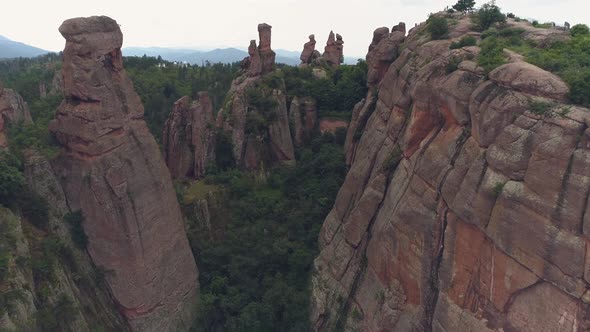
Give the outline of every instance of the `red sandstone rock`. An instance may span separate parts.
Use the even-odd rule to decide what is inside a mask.
[[[333,67],[338,67],[343,61],[343,43],[342,37],[338,34],[335,35],[333,31],[331,31],[325,47],[323,57],[327,64]]]
[[[96,17],[68,19],[59,29],[66,40],[63,67],[65,101],[60,107],[49,127],[63,147],[62,153],[55,163],[55,168],[60,176],[70,208],[82,211],[85,217],[84,228],[89,239],[88,250],[95,265],[107,272],[106,280],[114,298],[134,331],[170,331],[187,330],[194,318],[198,292],[198,272],[184,231],[182,218],[169,173],[161,157],[157,144],[149,132],[143,118],[143,107],[123,67],[121,54],[122,34],[118,24],[109,17]]]
[[[302,64],[311,64],[314,59],[316,40],[315,42],[315,37],[313,34],[309,36],[309,40],[308,42],[304,44],[304,48],[301,54],[300,59],[302,62]]]
[[[449,40],[429,41],[420,33],[426,25],[417,26],[405,40],[399,31],[390,34],[387,28],[376,29],[368,57],[370,85],[380,87],[377,96],[370,94],[354,108],[346,142],[347,162],[351,165],[334,205],[324,222],[319,235],[320,253],[313,264],[311,321],[314,331],[333,331],[338,325],[347,331],[575,331],[590,328],[589,259],[590,218],[587,212],[590,194],[590,144],[588,142],[590,110],[564,104],[567,87],[554,75],[524,62],[509,63],[490,73],[488,81],[473,60],[480,50],[476,47],[449,50]],[[544,117],[530,111],[529,100],[537,98],[552,98],[557,103]],[[400,33],[398,42],[383,48],[385,50],[404,44],[404,51],[387,58],[376,55],[393,35]],[[458,38],[469,32],[468,18],[459,17],[459,24],[450,32]],[[561,107],[573,110],[563,117],[556,113]],[[449,71],[451,60],[460,63],[455,70]],[[399,164],[389,163],[401,157]]]
[[[207,92],[199,92],[198,96],[198,100],[192,102],[188,96],[183,97],[177,101],[165,124],[163,136],[163,140],[164,158],[173,178],[191,177],[200,178],[204,176],[205,170],[208,164],[215,161],[214,149],[215,143],[215,126],[212,103]]]

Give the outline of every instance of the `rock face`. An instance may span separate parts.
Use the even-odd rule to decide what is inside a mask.
[[[348,132],[347,153],[350,169],[332,210],[324,222],[319,239],[321,252],[314,262],[312,308],[312,324],[315,331],[578,331],[590,328],[588,255],[590,236],[588,210],[590,187],[590,110],[565,104],[566,85],[554,75],[528,64],[512,63],[501,66],[486,77],[473,61],[479,50],[478,46],[449,50],[450,40],[429,41],[422,24],[406,38],[403,51],[388,58],[375,57],[381,64],[369,63],[375,74],[370,84],[380,87],[377,95],[370,94],[354,108],[353,120],[357,129]],[[552,101],[554,106],[543,114],[531,112],[530,102],[538,99]],[[369,55],[391,35],[383,28],[376,32]],[[469,18],[459,17],[458,28],[467,25]],[[458,69],[448,71],[450,61],[459,61]]]
[[[6,132],[6,127],[11,124],[17,123],[22,121],[26,123],[30,123],[32,122],[27,103],[23,99],[18,93],[11,89],[5,88],[0,82],[0,149],[6,148],[8,146]]]
[[[173,178],[181,178],[185,177],[200,178],[204,175],[207,165],[215,161],[215,124],[212,103],[207,92],[199,92],[197,101],[192,101],[188,96],[184,96],[176,102],[165,124],[163,138],[164,158]]]
[[[333,31],[331,31],[325,47],[323,57],[328,65],[334,67],[338,67],[343,61],[343,45],[344,43],[342,37],[338,34],[335,35]]]
[[[316,43],[315,38],[315,34],[314,36],[313,34],[309,36],[309,40],[308,42],[304,44],[304,48],[301,54],[300,59],[302,61],[301,64],[311,64],[314,59],[314,55],[318,55],[315,51],[315,47]]]
[[[310,97],[298,98],[300,97],[294,97],[291,103],[289,111],[289,118],[292,129],[293,138],[295,146],[302,146],[304,141],[305,140],[311,137],[311,136],[317,128],[317,106],[315,100]]]
[[[369,47],[369,51],[366,57],[366,60],[369,68],[368,75],[368,81],[369,87],[377,85],[382,79],[390,65],[399,55],[399,48],[405,39],[405,23],[402,22],[398,25],[393,27],[390,34],[388,27],[382,27],[375,30],[373,35],[373,39]]]
[[[56,172],[60,179],[70,208],[82,211],[85,217],[84,229],[89,238],[88,251],[95,265],[107,272],[106,279],[121,312],[135,331],[168,331],[187,330],[194,316],[198,292],[198,273],[183,227],[182,218],[169,173],[160,155],[158,148],[143,119],[143,107],[122,65],[121,47],[123,37],[118,24],[113,20],[105,16],[71,19],[64,22],[59,30],[67,41],[63,55],[64,100],[49,126],[63,147],[63,151],[55,163]]]

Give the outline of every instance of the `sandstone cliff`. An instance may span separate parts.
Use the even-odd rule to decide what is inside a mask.
[[[50,127],[63,147],[63,151],[55,163],[56,172],[62,183],[69,208],[73,210],[81,210],[86,219],[84,229],[89,238],[88,251],[94,263],[106,273],[105,277],[120,310],[135,331],[168,331],[187,330],[194,316],[198,290],[198,272],[184,232],[182,218],[169,173],[162,159],[155,141],[149,132],[143,119],[143,107],[122,65],[121,47],[123,37],[118,24],[108,17],[90,17],[66,20],[59,29],[66,41],[63,57],[63,73],[65,101],[61,104]]]
[[[172,176],[176,178],[189,177],[200,178],[204,175],[206,167],[215,161],[215,124],[212,104],[207,92],[200,92],[196,101],[192,101],[188,96],[183,97],[175,103],[173,109],[166,122],[163,137],[164,158]]]
[[[377,28],[368,55],[370,93],[355,107],[346,145],[350,169],[332,210],[324,222],[319,239],[321,251],[313,272],[312,324],[315,331],[513,331],[578,331],[590,328],[589,232],[587,207],[590,190],[590,110],[567,104],[568,86],[555,75],[518,60],[498,67],[487,75],[474,61],[480,50],[477,46],[449,50],[450,40],[431,41],[422,24],[405,36],[401,29]],[[454,41],[471,32],[469,18],[457,16],[449,34]],[[526,36],[543,37],[534,28],[527,26]],[[548,106],[542,113],[531,106],[540,102]]]

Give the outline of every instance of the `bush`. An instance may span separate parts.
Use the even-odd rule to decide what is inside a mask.
[[[590,30],[588,26],[584,24],[576,24],[578,25],[574,25],[570,30],[570,33],[572,37],[590,35]]]
[[[457,49],[468,46],[474,46],[477,44],[477,40],[474,36],[468,35],[463,37],[457,42],[453,42],[450,46],[450,49]]]
[[[88,242],[88,238],[84,230],[83,226],[84,218],[81,210],[69,213],[64,216],[64,221],[70,225],[70,232],[72,240],[77,247],[82,250],[86,250]]]
[[[503,54],[503,50],[504,46],[502,42],[498,38],[494,37],[488,37],[482,41],[481,46],[481,50],[477,58],[478,65],[484,68],[488,73],[501,65],[506,63],[506,60]]]
[[[446,18],[438,16],[431,15],[427,22],[427,30],[430,34],[433,40],[437,40],[446,38],[448,34],[448,24]]]
[[[537,115],[544,115],[549,111],[555,106],[555,104],[551,102],[536,100],[530,100],[529,103],[529,108],[531,112]]]
[[[505,23],[506,19],[506,15],[502,14],[500,8],[496,5],[494,0],[483,5],[476,13],[472,19],[473,23],[475,24],[475,28],[479,31],[485,31],[493,25],[497,23]]]

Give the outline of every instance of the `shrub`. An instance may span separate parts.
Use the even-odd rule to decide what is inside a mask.
[[[449,74],[457,70],[461,61],[461,59],[456,57],[452,57],[449,62],[446,66],[446,73]]]
[[[88,238],[85,232],[83,226],[84,218],[82,212],[79,210],[74,212],[69,213],[64,216],[64,221],[70,225],[70,231],[73,243],[80,249],[84,251],[87,247],[88,242]]]
[[[448,34],[448,24],[446,18],[437,16],[431,15],[427,22],[427,30],[430,34],[433,40],[437,40],[446,38]]]
[[[477,40],[474,36],[468,35],[463,37],[457,42],[453,42],[450,46],[450,49],[457,49],[468,46],[474,46],[477,44]]]
[[[505,183],[500,182],[496,182],[493,188],[493,194],[495,198],[499,197],[502,192],[505,185]]]
[[[496,5],[494,0],[483,5],[476,13],[472,19],[476,29],[480,31],[485,31],[493,25],[497,23],[504,23],[506,20],[506,15],[502,14],[500,8]]]
[[[503,46],[502,42],[495,37],[488,37],[482,41],[481,46],[481,50],[477,58],[477,63],[487,71],[485,72],[489,72],[501,65],[507,63],[503,54]]]
[[[590,30],[588,26],[584,24],[576,24],[578,25],[574,25],[570,30],[570,33],[572,37],[590,35]]]
[[[529,103],[529,108],[531,112],[537,115],[544,115],[554,107],[554,103],[545,101],[535,100],[530,100]]]
[[[396,145],[383,162],[382,169],[387,172],[390,173],[394,171],[403,157],[401,149],[398,144]]]
[[[0,282],[4,281],[8,275],[10,259],[11,257],[8,251],[6,251],[2,250],[1,252],[0,250]]]

